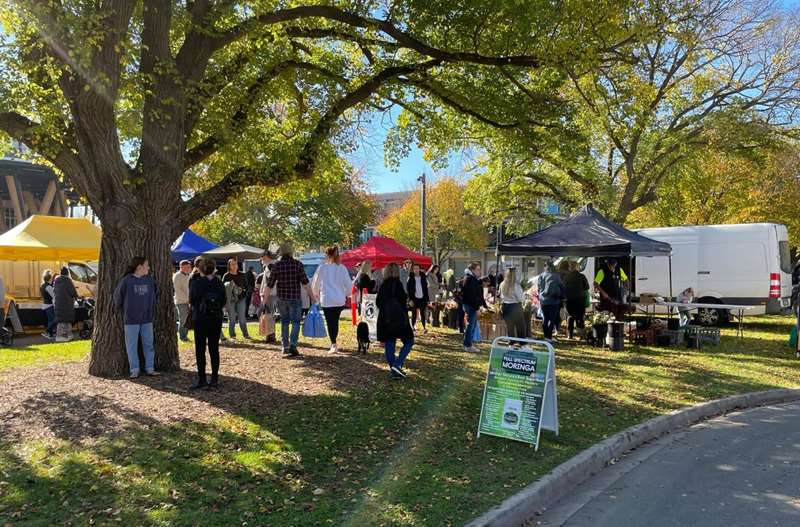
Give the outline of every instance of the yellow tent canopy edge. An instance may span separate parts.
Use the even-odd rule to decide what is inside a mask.
[[[67,261],[71,260],[90,261],[99,259],[101,236],[101,230],[86,219],[35,215],[0,236],[0,260],[22,260]]]

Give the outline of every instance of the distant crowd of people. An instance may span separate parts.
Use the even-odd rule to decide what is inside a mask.
[[[251,307],[260,318],[259,332],[267,343],[276,343],[275,318],[281,320],[281,347],[286,358],[297,357],[301,323],[305,314],[304,295],[310,304],[318,304],[324,314],[331,354],[341,351],[338,341],[340,316],[351,301],[360,307],[364,293],[375,294],[378,309],[377,340],[383,344],[390,377],[400,379],[406,376],[403,366],[414,344],[416,335],[427,333],[431,304],[438,318],[443,303],[455,304],[457,328],[463,335],[463,350],[478,353],[475,340],[480,310],[497,303],[509,337],[530,337],[531,309],[541,317],[545,339],[552,340],[566,313],[568,339],[585,328],[585,312],[591,301],[591,287],[576,262],[564,260],[557,267],[551,262],[529,288],[524,288],[515,266],[508,265],[503,275],[494,271],[482,276],[480,262],[471,262],[459,278],[450,270],[443,274],[437,264],[426,269],[408,259],[401,265],[392,262],[381,269],[374,269],[371,261],[362,261],[354,278],[341,262],[338,247],[328,247],[325,261],[309,279],[302,263],[294,257],[293,245],[285,242],[276,254],[267,251],[261,256],[262,272],[257,275],[252,268],[242,272],[236,259],[230,259],[221,277],[215,262],[198,256],[193,262],[182,260],[173,277],[174,301],[180,341],[187,342],[193,329],[198,376],[192,388],[216,387],[219,383],[220,341],[226,339],[222,330],[227,313],[229,338],[236,338],[236,326],[246,340],[251,338],[247,324]],[[155,374],[153,324],[156,307],[156,287],[146,257],[135,257],[114,292],[114,303],[121,313],[131,378]],[[49,270],[45,271],[40,290],[47,320],[44,337],[58,341],[70,340],[78,294],[65,266],[57,277]],[[599,295],[599,309],[620,313],[627,275],[610,259],[598,271],[593,284]],[[210,358],[210,379],[206,374],[206,357]],[[140,364],[139,345],[145,362]]]

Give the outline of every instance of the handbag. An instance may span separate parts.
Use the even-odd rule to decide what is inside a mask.
[[[797,351],[798,347],[798,330],[797,326],[793,326],[791,330],[789,340],[789,346]]]
[[[592,303],[592,299],[591,292],[588,290],[585,291],[584,300],[584,307],[588,308],[590,307]]]
[[[264,337],[275,334],[275,330],[274,319],[272,314],[265,311],[259,316],[259,335]]]
[[[325,325],[317,303],[311,306],[303,324],[303,336],[309,338],[323,338],[327,336]]]

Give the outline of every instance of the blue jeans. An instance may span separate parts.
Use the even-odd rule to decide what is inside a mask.
[[[44,310],[47,318],[46,329],[46,333],[51,336],[55,335],[56,324],[54,307],[51,305]]]
[[[302,313],[302,304],[301,300],[289,300],[277,299],[277,307],[280,315],[282,332],[281,335],[282,346],[285,351],[291,346],[296,346],[298,341],[300,330],[300,324]],[[289,324],[292,323],[291,336],[289,332]]]
[[[153,323],[139,325],[125,325],[124,327],[126,350],[129,362],[131,374],[137,374],[141,372],[140,363],[138,353],[138,341],[140,336],[145,360],[145,372],[152,372],[154,368]]]
[[[179,334],[179,336],[182,340],[186,340],[188,337],[188,332],[187,325],[190,307],[189,304],[176,304],[176,316]]]
[[[239,325],[243,336],[246,338],[250,338],[247,330],[246,309],[246,300],[244,298],[235,303],[229,303],[227,307],[229,323],[229,333],[231,338],[235,338],[236,334],[235,331],[236,319],[238,318]]]
[[[414,342],[413,337],[409,338],[401,339],[403,344],[400,351],[399,356],[395,356],[396,342],[397,339],[389,339],[384,343],[384,347],[386,359],[389,366],[392,367],[402,368],[403,365],[406,358],[410,352]]]
[[[473,344],[473,338],[475,333],[475,329],[478,322],[478,310],[477,310],[464,303],[463,308],[467,317],[467,326],[464,334],[463,345],[470,348]]]

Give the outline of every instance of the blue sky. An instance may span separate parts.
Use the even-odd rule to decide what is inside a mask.
[[[417,178],[425,171],[429,181],[434,181],[440,177],[452,176],[459,178],[463,177],[464,167],[469,167],[471,161],[467,154],[455,154],[451,156],[449,166],[445,169],[437,171],[424,159],[423,152],[414,145],[407,157],[402,160],[400,166],[395,169],[389,169],[386,164],[384,154],[384,142],[395,118],[399,113],[399,109],[384,113],[376,113],[371,121],[363,126],[356,151],[347,156],[354,168],[363,173],[371,191],[376,193],[412,190],[418,187]]]
[[[463,173],[462,167],[470,166],[470,160],[460,154],[452,156],[450,166],[442,171],[434,171],[431,165],[424,159],[422,151],[414,146],[411,151],[396,170],[387,169],[384,159],[383,143],[391,124],[390,119],[394,116],[376,116],[366,129],[365,136],[358,149],[352,154],[348,158],[357,170],[363,170],[371,192],[391,192],[415,189],[418,176],[424,171],[429,177],[429,181],[434,181],[437,177],[448,176],[462,177]],[[800,0],[780,0],[780,4],[786,9],[800,8]]]

